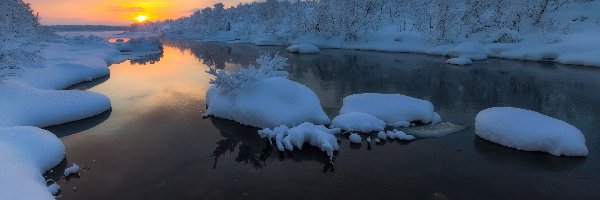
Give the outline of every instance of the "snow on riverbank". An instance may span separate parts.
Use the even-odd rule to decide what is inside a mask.
[[[154,52],[146,51],[128,55],[124,55],[103,39],[92,37],[74,37],[72,38],[58,38],[38,44],[41,49],[37,55],[41,57],[40,62],[33,62],[26,65],[20,65],[13,75],[0,77],[0,172],[0,199],[53,199],[52,194],[60,188],[57,184],[48,188],[42,174],[60,162],[65,156],[63,143],[53,134],[35,127],[44,127],[79,120],[97,115],[111,108],[110,99],[104,95],[92,92],[73,90],[62,90],[72,85],[109,75],[108,64]]]
[[[532,111],[517,108],[505,107],[488,108],[480,112],[476,117],[475,128],[476,135],[482,138],[505,146],[527,151],[541,151],[549,153],[555,156],[565,155],[566,156],[585,156],[589,153],[585,143],[585,137],[577,128],[563,121]]]
[[[196,12],[190,16],[163,23],[161,30],[167,37],[205,39],[212,41],[246,42],[261,45],[311,44],[319,48],[333,48],[433,54],[451,57],[447,63],[465,65],[475,61],[491,57],[537,61],[544,61],[600,67],[600,18],[600,1],[522,1],[518,2],[504,1],[460,1],[452,3],[447,1],[384,1],[376,2],[332,0],[331,1],[267,2],[248,4],[241,4],[235,7],[227,8],[215,4],[216,8],[206,8],[207,12]],[[256,10],[265,11],[257,15]]]
[[[65,155],[65,147],[61,141],[53,134],[47,131],[33,127],[12,127],[8,128],[0,128],[0,173],[0,199],[22,200],[41,199],[54,199],[50,190],[56,190],[56,186],[48,187],[46,181],[42,175],[45,171],[49,170],[61,162]]]
[[[434,106],[428,101],[415,98],[398,94],[389,94],[367,93],[362,94],[356,94],[348,96],[343,100],[343,105],[340,111],[340,114],[345,114],[355,112],[357,112],[369,114],[385,122],[389,125],[393,126],[411,124],[407,122],[419,121],[423,123],[439,122],[441,119],[438,114],[434,112]]]
[[[287,48],[287,51],[293,53],[307,54],[318,53],[320,52],[320,50],[317,46],[310,44],[299,44],[297,45],[292,45]]]

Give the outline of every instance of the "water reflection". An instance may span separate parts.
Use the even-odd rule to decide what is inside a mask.
[[[97,159],[97,165],[87,170],[81,179],[61,180],[63,188],[77,187],[79,191],[64,190],[62,199],[235,199],[244,198],[265,199],[280,198],[283,193],[294,199],[327,198],[396,198],[423,199],[439,193],[450,199],[513,199],[517,198],[556,199],[594,199],[590,191],[600,191],[600,177],[596,172],[600,165],[600,126],[597,122],[600,114],[600,87],[600,71],[596,69],[541,63],[490,59],[465,67],[447,66],[443,58],[436,56],[325,49],[318,55],[287,54],[284,47],[257,47],[253,45],[186,41],[165,41],[164,56],[142,67],[126,62],[110,66],[111,78],[101,84],[82,87],[105,94],[111,99],[113,109],[106,118],[77,127],[54,127],[67,147],[69,162],[88,164]],[[222,119],[202,117],[210,76],[204,72],[210,67],[232,70],[251,63],[262,53],[277,53],[289,59],[290,78],[308,86],[316,92],[330,117],[335,116],[340,109],[342,99],[349,94],[363,92],[401,93],[432,101],[445,120],[467,126],[457,133],[440,138],[418,139],[410,142],[394,141],[355,145],[350,143],[346,136],[339,136],[340,150],[336,155],[335,166],[329,164],[329,158],[318,149],[307,145],[301,150],[280,152],[258,136],[255,129]],[[564,120],[580,128],[586,137],[591,156],[583,160],[513,150],[479,139],[474,135],[473,120],[478,111],[488,107],[505,105],[532,109]]]
[[[130,64],[133,65],[141,65],[154,64],[158,62],[160,62],[161,58],[165,57],[164,56],[164,53],[162,52],[157,54],[152,54],[148,55],[133,59],[130,60]]]

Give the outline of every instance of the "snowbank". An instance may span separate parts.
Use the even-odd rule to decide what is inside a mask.
[[[423,123],[430,123],[438,120],[438,116],[434,111],[433,105],[428,101],[398,94],[387,94],[365,93],[363,94],[355,94],[344,98],[340,114],[344,114],[354,112],[366,113],[386,122],[387,124],[398,125],[398,123],[405,124],[405,122],[419,121]]]
[[[355,133],[351,133],[349,136],[349,139],[351,143],[355,143],[360,144],[362,142],[362,138],[359,134]]]
[[[47,90],[39,89],[18,84],[5,83],[0,85],[0,90],[2,95],[0,95],[0,127],[21,126],[29,126],[44,127],[78,120],[94,116],[103,112],[111,108],[111,103],[108,97],[104,95],[92,92],[73,90],[57,91],[59,90]]]
[[[482,138],[505,146],[527,151],[541,151],[549,153],[555,156],[565,155],[566,156],[585,156],[589,153],[585,143],[585,138],[579,129],[563,121],[532,111],[517,108],[507,107],[496,107],[487,109],[480,112],[476,117],[475,128],[476,135]]]
[[[38,128],[30,127],[11,127],[9,128],[0,128],[0,172],[0,199],[22,200],[41,199],[54,199],[50,191],[57,188],[54,186],[49,188],[42,174],[61,162],[65,155],[65,148],[61,141],[53,134],[47,131]]]
[[[340,129],[329,129],[322,125],[316,125],[306,122],[292,128],[289,128],[284,125],[276,127],[273,129],[263,129],[258,131],[258,134],[263,138],[268,138],[271,143],[274,139],[279,150],[282,151],[287,150],[291,151],[295,148],[302,149],[303,145],[308,142],[311,145],[319,148],[326,153],[332,158],[334,150],[339,150],[339,145],[335,136],[333,135],[340,133]]]
[[[306,54],[319,53],[320,51],[320,50],[317,46],[310,44],[296,44],[298,45],[293,45],[288,47],[287,50],[288,52],[295,53]]]
[[[331,125],[332,128],[339,128],[346,131],[368,133],[374,131],[380,131],[385,129],[386,123],[383,121],[369,114],[356,112],[345,113],[334,118]]]

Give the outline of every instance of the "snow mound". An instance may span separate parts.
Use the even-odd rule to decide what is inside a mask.
[[[468,65],[472,64],[472,61],[470,59],[462,57],[457,57],[455,58],[451,58],[446,61],[446,63],[454,65]]]
[[[420,126],[413,127],[405,129],[404,131],[412,135],[419,137],[440,137],[455,133],[460,131],[464,129],[465,127],[466,126],[456,124],[449,122],[440,122],[442,123],[438,123]]]
[[[355,131],[359,132],[368,133],[374,131],[380,131],[385,129],[386,123],[383,121],[369,114],[356,112],[345,113],[334,118],[331,125],[332,128],[339,128],[343,130],[350,131]]]
[[[61,162],[65,155],[65,147],[61,141],[53,134],[47,131],[33,127],[11,127],[9,128],[0,128],[0,172],[0,199],[22,200],[37,199],[54,199],[42,174]]]
[[[318,53],[320,52],[320,50],[317,46],[310,44],[300,44],[296,45],[293,45],[288,47],[287,50],[288,52],[295,53],[305,54]]]
[[[60,191],[61,187],[56,183],[51,184],[49,187],[48,185],[48,191],[53,195],[55,195]]]
[[[395,130],[384,132],[385,131],[380,131],[378,134],[378,138],[382,140],[388,139],[411,140],[417,139],[414,136],[410,135],[407,134],[402,131],[401,131],[394,129]]]
[[[508,107],[496,107],[484,110],[478,113],[475,124],[475,131],[478,136],[489,141],[497,143],[505,146],[527,151],[540,151],[549,153],[555,156],[565,155],[566,156],[585,156],[589,153],[585,143],[585,137],[577,128],[565,122],[536,112],[523,109]]]
[[[73,163],[71,167],[66,168],[64,171],[64,175],[65,177],[70,175],[72,174],[76,174],[80,168],[77,164]]]
[[[322,125],[317,125],[306,122],[292,128],[288,128],[287,126],[283,125],[270,129],[266,128],[258,131],[258,134],[263,138],[268,138],[271,143],[274,139],[278,149],[281,151],[287,150],[291,151],[295,148],[302,149],[304,143],[308,142],[311,145],[317,147],[326,152],[328,156],[333,157],[333,153],[335,150],[339,150],[339,145],[335,136],[333,135],[340,133],[340,129],[329,129]]]
[[[352,133],[349,135],[349,139],[351,143],[355,143],[360,144],[362,141],[362,139],[360,135],[356,133]]]
[[[320,101],[314,92],[307,87],[299,83],[280,77],[271,77],[259,81],[246,90],[239,90],[233,93],[228,93],[215,86],[209,89],[206,96],[208,108],[206,114],[215,116],[221,118],[233,120],[242,124],[248,125],[261,128],[267,128],[276,127],[282,125],[294,126],[304,122],[308,122],[316,124],[329,124],[330,120],[325,113],[321,106]]]
[[[432,104],[428,101],[415,98],[398,94],[387,94],[365,93],[363,94],[355,94],[344,98],[340,114],[344,114],[354,112],[366,113],[384,121],[388,124],[395,125],[399,123],[405,124],[405,122],[419,121],[423,123],[431,123],[434,119],[438,120]]]
[[[4,83],[0,85],[0,91],[2,91],[2,95],[0,95],[0,127],[21,126],[29,126],[44,127],[78,120],[94,116],[103,112],[111,108],[111,103],[108,97],[102,94],[84,91],[76,91],[68,90],[64,91],[54,90],[44,90],[17,84]]]

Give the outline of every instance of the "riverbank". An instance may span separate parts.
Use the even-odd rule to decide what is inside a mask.
[[[38,44],[40,61],[27,66],[22,66],[13,70],[10,75],[0,80],[0,130],[2,139],[0,146],[3,150],[0,154],[0,165],[5,176],[0,176],[0,185],[7,185],[0,188],[0,199],[53,199],[52,195],[47,186],[48,182],[41,175],[62,161],[65,156],[64,146],[56,136],[39,128],[85,119],[103,113],[111,108],[111,103],[109,98],[103,94],[85,91],[62,90],[73,85],[94,80],[106,76],[110,73],[108,65],[129,59],[158,52],[147,52],[123,53],[116,49],[104,39],[95,37],[61,37],[54,40]]]

